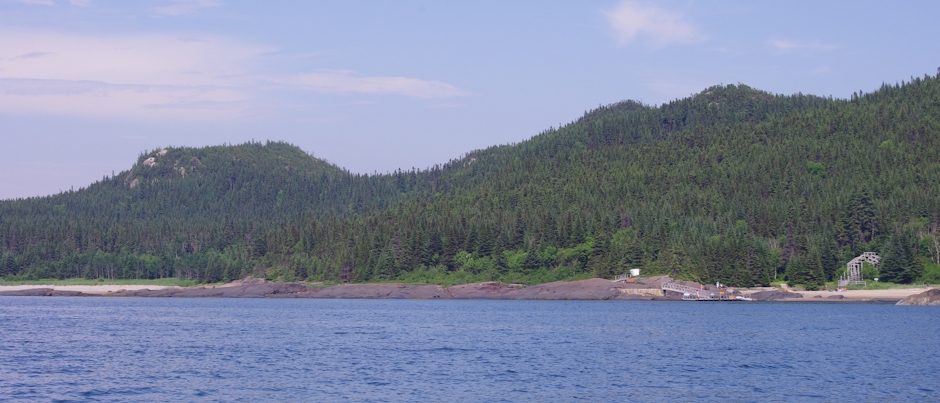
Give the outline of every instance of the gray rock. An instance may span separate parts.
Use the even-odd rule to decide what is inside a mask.
[[[909,296],[899,301],[896,305],[910,305],[933,306],[940,306],[940,288],[934,288],[921,293]]]
[[[751,294],[751,298],[755,301],[771,301],[783,299],[799,298],[803,298],[802,294],[777,290],[779,291],[762,291]]]
[[[450,299],[454,297],[448,290],[436,285],[378,284],[348,284],[330,287],[311,289],[293,296],[299,298],[353,298],[376,299]]]
[[[54,290],[50,288],[34,288],[36,289],[31,289],[0,292],[0,296],[50,296]]]
[[[308,291],[305,285],[293,283],[266,283],[258,282],[253,284],[225,287],[170,288],[159,290],[150,290],[146,289],[129,291],[125,290],[107,295],[119,297],[163,297],[186,298],[206,298],[210,297],[237,298],[283,297]]]

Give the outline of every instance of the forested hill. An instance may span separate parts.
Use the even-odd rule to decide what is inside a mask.
[[[213,282],[257,274],[273,278],[345,281],[488,279],[530,283],[595,275],[609,277],[633,268],[695,280],[740,285],[767,284],[777,278],[814,288],[838,275],[845,262],[865,250],[882,253],[885,263],[867,275],[895,282],[940,281],[940,244],[937,240],[940,207],[940,79],[927,76],[843,100],[801,95],[777,96],[741,85],[715,86],[694,96],[654,108],[630,101],[604,106],[561,128],[552,128],[520,144],[492,147],[430,169],[369,176],[349,173],[282,142],[201,148],[162,148],[142,155],[131,169],[82,189],[48,197],[0,202],[0,274],[10,279],[60,277],[148,278],[178,276]]]

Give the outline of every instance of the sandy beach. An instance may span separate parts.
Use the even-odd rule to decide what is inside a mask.
[[[143,285],[109,285],[105,284],[103,285],[27,285],[5,286],[0,286],[0,293],[8,291],[18,291],[45,288],[57,291],[80,292],[84,294],[104,295],[110,292],[117,292],[121,290],[131,290],[133,291],[146,289],[153,290],[161,290],[171,288],[180,288],[173,286]]]
[[[785,301],[803,301],[807,302],[820,301],[856,301],[860,302],[871,301],[898,301],[908,296],[923,293],[929,289],[928,288],[921,288],[891,289],[881,290],[849,290],[840,292],[824,291],[799,291],[798,293],[803,295],[803,298],[789,299],[785,299]],[[829,297],[837,297],[842,295],[843,299],[835,299]]]

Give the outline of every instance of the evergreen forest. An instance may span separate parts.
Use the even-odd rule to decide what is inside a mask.
[[[44,197],[0,201],[0,276],[8,280],[59,278],[151,279],[174,277],[212,283],[252,276],[289,281],[366,282],[395,281],[445,283],[493,280],[531,284],[566,279],[615,276],[637,267],[646,275],[665,274],[681,279],[738,286],[767,285],[778,280],[814,289],[841,276],[847,261],[868,250],[882,255],[882,265],[865,269],[866,276],[894,283],[940,282],[940,77],[926,76],[842,99],[802,95],[775,95],[739,84],[714,86],[692,96],[654,107],[629,100],[601,107],[562,127],[546,130],[526,141],[476,150],[441,165],[374,175],[351,173],[281,141],[197,148],[169,147],[142,153],[130,169],[80,189]]]

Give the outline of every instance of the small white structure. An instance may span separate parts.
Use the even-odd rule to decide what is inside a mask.
[[[640,274],[640,269],[630,269],[630,276],[633,277],[638,277]]]
[[[838,283],[839,287],[843,287],[847,285],[866,285],[861,272],[862,267],[865,262],[867,262],[877,266],[880,262],[881,257],[874,252],[864,252],[863,254],[853,259],[848,263],[846,272],[840,279]]]

